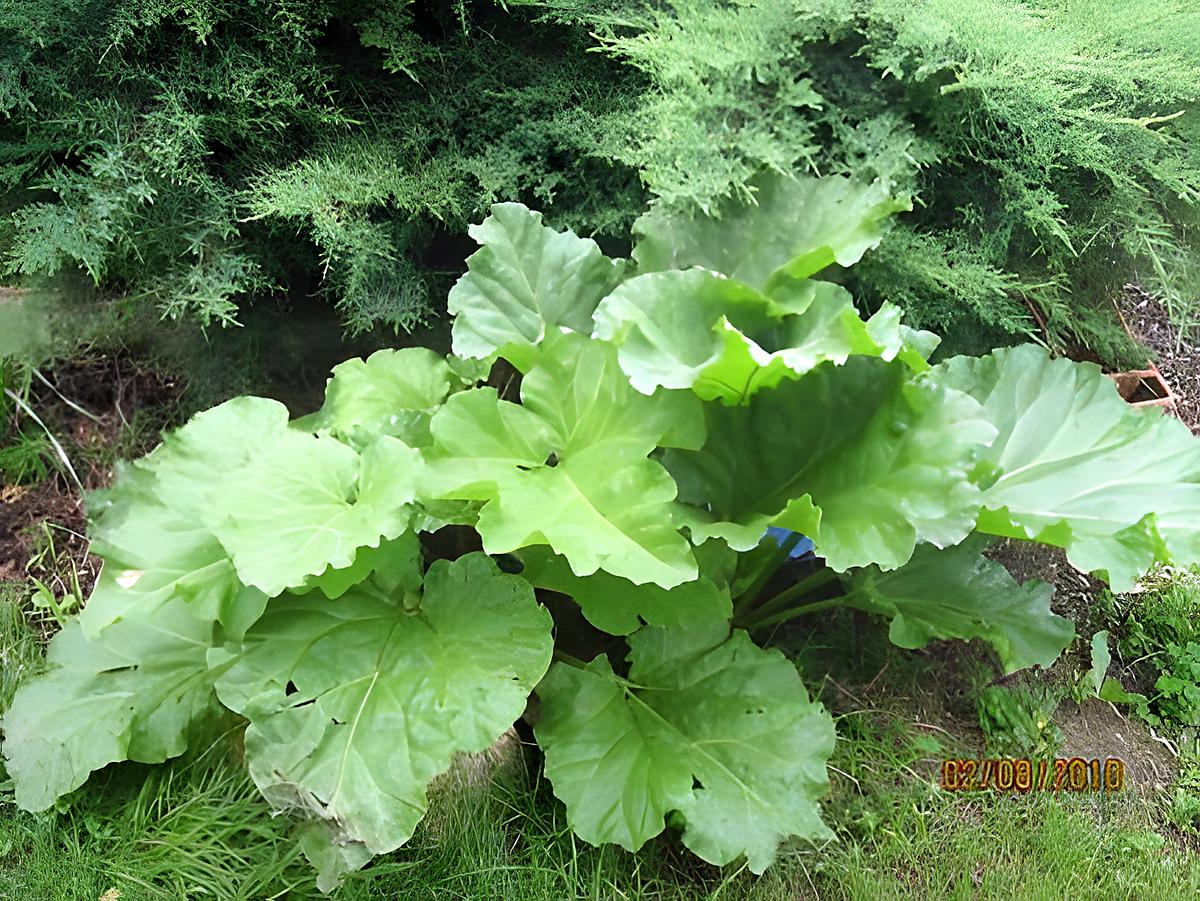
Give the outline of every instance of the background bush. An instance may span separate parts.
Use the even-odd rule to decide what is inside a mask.
[[[1108,300],[1113,287],[1137,278],[1164,296],[1178,323],[1189,324],[1199,278],[1191,231],[1200,184],[1196,101],[1200,89],[1200,12],[1183,0],[763,0],[600,3],[594,0],[519,0],[505,4],[393,0],[0,0],[0,249],[9,277],[43,277],[65,269],[83,269],[106,291],[204,322],[233,321],[244,300],[278,291],[327,294],[351,333],[379,324],[408,329],[442,309],[445,285],[469,248],[464,229],[494,200],[525,200],[581,233],[620,239],[647,202],[709,210],[719,199],[746,193],[749,178],[762,167],[885,178],[915,197],[915,207],[852,275],[863,303],[900,302],[917,322],[956,334],[952,346],[981,346],[1028,334],[1113,360],[1130,354]]]

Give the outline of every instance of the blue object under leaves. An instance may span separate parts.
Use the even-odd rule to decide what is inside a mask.
[[[789,553],[789,559],[800,559],[815,553],[813,541],[807,537],[802,536]],[[779,527],[768,527],[766,534],[775,539],[778,544],[782,546],[791,536],[798,534],[792,530]]]

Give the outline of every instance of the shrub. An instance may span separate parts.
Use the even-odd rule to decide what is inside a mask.
[[[153,300],[169,314],[228,321],[242,298],[278,286],[321,285],[355,331],[379,322],[406,328],[437,310],[441,273],[457,248],[447,239],[494,201],[524,201],[544,209],[554,224],[592,235],[622,236],[649,196],[672,215],[751,197],[756,172],[802,169],[889,181],[916,206],[849,278],[862,304],[901,304],[915,324],[949,330],[956,346],[985,348],[1027,334],[1056,345],[1083,343],[1108,360],[1131,352],[1107,301],[1111,288],[1138,277],[1163,295],[1178,324],[1190,324],[1197,281],[1194,205],[1200,185],[1195,105],[1200,77],[1200,15],[1188,4],[1135,0],[1062,4],[1028,0],[905,0],[592,3],[587,0],[524,0],[500,10],[486,4],[295,0],[261,8],[232,2],[196,5],[12,0],[1,4],[0,183],[11,215],[1,240],[11,274],[39,275],[78,265],[110,289]]]
[[[28,2],[0,2],[0,191],[6,219],[0,239],[8,275],[39,278],[73,267],[84,271],[107,291],[154,304],[166,315],[228,324],[236,319],[238,302],[278,288],[321,286],[341,310],[351,332],[379,323],[409,329],[430,314],[429,294],[439,268],[423,266],[430,237],[445,227],[457,233],[494,199],[527,196],[594,230],[625,228],[642,204],[633,172],[619,173],[594,190],[609,166],[596,155],[604,144],[592,123],[594,106],[620,104],[622,93],[604,60],[581,66],[587,34],[552,25],[536,28],[489,5],[438,3],[415,6],[405,0],[342,3],[300,0],[260,5],[235,2],[192,4],[55,0]]]
[[[411,347],[336,366],[320,411],[292,422],[279,402],[242,396],[196,416],[92,501],[93,549],[107,561],[85,611],[51,642],[48,674],[24,683],[4,719],[5,752],[21,806],[42,810],[112,760],[160,761],[184,752],[193,729],[226,709],[245,717],[248,770],[268,801],[302,819],[299,840],[329,888],[340,874],[406,842],[426,808],[426,786],[458,753],[484,750],[523,713],[533,720],[548,776],[579,837],[635,849],[673,823],[692,852],[717,865],[744,856],[755,873],[769,866],[783,837],[828,837],[817,810],[835,727],[782,652],[762,646],[773,625],[841,605],[887,617],[893,643],[914,649],[937,637],[988,641],[1005,671],[1051,663],[1074,637],[1070,622],[1050,612],[1048,584],[1020,584],[979,553],[989,534],[1060,544],[1075,564],[1124,587],[1156,561],[1199,558],[1194,495],[1200,488],[1200,445],[1178,421],[1126,406],[1096,367],[1053,359],[1033,345],[929,366],[934,336],[905,327],[892,306],[863,321],[843,287],[811,278],[834,262],[850,266],[879,238],[882,219],[898,205],[877,185],[835,178],[760,181],[758,206],[725,208],[720,219],[671,219],[656,211],[638,223],[634,267],[517,204],[501,204],[471,233],[481,245],[450,295],[456,357]],[[771,594],[772,578],[804,533],[825,560],[812,574]],[[768,527],[795,531],[779,545]],[[494,367],[497,385],[476,384]]]
[[[794,166],[891,180],[920,199],[920,205],[853,277],[864,302],[899,302],[919,324],[1004,334],[1042,332],[1051,342],[1081,341],[1110,357],[1122,346],[1107,295],[1124,280],[1140,277],[1164,294],[1180,320],[1195,316],[1188,298],[1197,278],[1192,230],[1200,173],[1194,138],[1200,16],[1189,6],[1133,0],[1063,4],[1009,0],[864,0],[852,3],[713,3],[673,0],[667,4],[627,3],[617,12],[599,4],[565,3],[567,20],[586,22],[599,33],[604,50],[640,72],[651,82],[637,110],[625,160],[639,168],[651,191],[670,207],[709,206],[724,197],[742,195],[761,166],[787,171]]]

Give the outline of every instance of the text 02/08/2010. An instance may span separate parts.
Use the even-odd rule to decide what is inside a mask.
[[[945,759],[942,765],[940,785],[946,791],[1059,791],[1082,792],[1115,791],[1124,789],[1125,765],[1121,758],[1089,759],[1076,757],[1035,760],[1025,758]]]

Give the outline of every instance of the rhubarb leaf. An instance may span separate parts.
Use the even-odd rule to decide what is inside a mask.
[[[1183,423],[1156,410],[1131,408],[1096,366],[1053,358],[1036,346],[1003,348],[984,358],[955,358],[939,366],[945,382],[975,396],[1000,432],[986,454],[978,475],[985,485],[977,528],[984,532],[1039,541],[1065,548],[1070,562],[1082,571],[1106,573],[1113,590],[1126,590],[1155,563],[1193,564],[1200,561],[1200,445]]]
[[[454,354],[469,358],[488,358],[497,353],[525,372],[536,358],[533,349],[549,334],[563,328],[585,333],[591,332],[591,316],[598,302],[620,281],[624,265],[603,255],[594,241],[578,237],[571,231],[559,232],[542,224],[542,216],[517,203],[495,204],[483,224],[470,226],[470,234],[482,247],[467,259],[468,271],[449,292],[448,309],[455,317],[452,332]]]
[[[328,568],[350,567],[359,548],[397,537],[408,527],[422,463],[418,451],[389,436],[380,437],[360,454],[330,437],[290,431],[280,434],[253,462],[225,478],[210,515],[211,527],[232,558],[240,579],[273,597],[288,588],[303,586],[308,577],[318,575]]]
[[[427,783],[448,769],[455,754],[485,751],[522,713],[530,691],[549,666],[552,644],[550,618],[524,579],[501,573],[489,558],[475,552],[452,562],[436,561],[427,572],[421,604],[413,613],[379,593],[354,588],[334,602],[317,593],[277,598],[242,642],[211,653],[213,664],[226,667],[216,686],[222,702],[251,720],[244,741],[251,776],[266,798],[278,809],[290,809],[325,822],[336,845],[360,844],[373,854],[390,851],[407,841],[427,808]],[[332,855],[331,865],[345,864],[347,855]],[[325,873],[326,885],[338,874]]]
[[[88,600],[84,627],[87,638],[95,638],[103,628],[131,614],[149,615],[175,598],[192,604],[194,613],[202,619],[229,621],[242,586],[226,551],[204,524],[160,502],[154,490],[156,478],[146,470],[126,466],[103,498],[103,511],[94,518],[91,551],[104,559],[104,565]]]
[[[596,627],[610,634],[623,635],[635,632],[645,624],[660,626],[679,627],[706,620],[727,621],[732,614],[732,602],[728,591],[704,577],[666,589],[652,583],[636,585],[626,579],[601,571],[585,576],[576,576],[567,561],[544,547],[533,547],[522,552],[523,575],[533,586],[569,595],[579,604],[584,616]]]
[[[228,554],[209,525],[215,499],[224,480],[247,465],[262,447],[287,432],[287,411],[280,403],[262,398],[237,398],[193,417],[186,425],[168,434],[155,450],[134,464],[120,467],[113,486],[89,496],[92,550],[106,562],[88,603],[89,614],[82,624],[88,638],[95,638],[101,629],[129,614],[148,615],[172,599],[187,600],[199,618],[220,621],[231,634],[239,634],[262,612],[266,597],[240,583]]]
[[[649,273],[627,281],[602,301],[595,314],[594,336],[618,345],[620,365],[636,389],[649,395],[657,388],[690,388],[701,398],[739,405],[761,390],[775,386],[784,378],[798,378],[824,362],[843,363],[853,355],[877,356],[888,361],[897,357],[918,372],[929,368],[925,359],[937,344],[936,337],[901,326],[898,309],[887,305],[868,321],[862,321],[847,290],[835,284],[813,281],[786,281],[770,298],[737,281],[704,269]]]
[[[23,681],[3,719],[5,764],[14,782],[17,804],[25,810],[45,810],[63,795],[80,786],[92,771],[122,759],[155,764],[184,753],[193,724],[217,711],[206,655],[212,641],[213,625],[194,616],[186,603],[175,601],[144,615],[132,614],[106,628],[97,640],[87,640],[79,621],[69,623],[52,639],[47,655],[48,672]]]
[[[488,553],[507,553],[532,545],[548,545],[569,560],[575,574],[585,576],[602,569],[638,584],[653,582],[667,589],[697,577],[696,563],[674,520],[675,483],[660,463],[648,457],[660,444],[698,447],[703,440],[703,419],[698,400],[688,392],[661,392],[650,398],[635,392],[617,365],[615,347],[575,335],[560,335],[543,346],[541,359],[521,383],[522,406],[499,400],[494,391],[482,388],[455,395],[433,419],[434,446],[426,455],[430,471],[424,489],[440,498],[487,501],[480,510],[477,527]]]
[[[920,546],[906,565],[890,573],[873,566],[853,573],[849,581],[850,605],[891,618],[890,637],[893,643],[904,648],[921,648],[932,639],[982,639],[993,645],[1006,674],[1034,665],[1049,666],[1074,639],[1074,624],[1050,610],[1053,586],[1042,582],[1017,583],[1001,565],[980,554],[987,541],[977,535],[962,544],[942,550],[929,545]]]
[[[420,588],[422,576],[422,554],[419,539],[414,531],[406,531],[396,538],[382,541],[378,546],[364,546],[357,549],[353,561],[349,566],[338,568],[331,566],[319,575],[309,577],[301,588],[292,590],[298,594],[316,587],[330,599],[339,598],[353,587],[368,580],[388,594],[417,592]]]
[[[676,811],[683,818],[683,843],[707,862],[722,866],[745,854],[751,871],[760,873],[773,862],[779,842],[786,837],[825,838],[832,835],[820,818],[817,803],[826,788],[825,762],[833,748],[834,730],[831,718],[818,703],[810,701],[795,667],[777,650],[760,650],[745,633],[716,622],[679,630],[648,627],[629,637],[631,667],[627,681],[616,676],[603,654],[582,669],[557,662],[538,688],[543,713],[534,731],[545,753],[545,769],[577,835],[592,844],[611,842],[633,851],[664,829],[666,815]]]
[[[973,527],[980,491],[970,479],[976,452],[996,434],[972,398],[925,377],[912,379],[901,364],[855,357],[842,366],[822,365],[798,381],[783,382],[745,407],[707,406],[708,442],[701,451],[670,450],[663,460],[680,486],[680,499],[693,506],[679,509],[695,541],[719,535],[740,551],[752,548],[771,524],[801,532],[814,540],[817,553],[838,571],[874,563],[891,570],[908,561],[919,538],[944,547],[962,540]]]
[[[457,380],[444,358],[425,347],[379,350],[366,359],[354,358],[337,365],[327,385],[324,406],[316,413],[292,425],[313,431],[327,428],[336,436],[361,446],[381,435],[396,437],[415,447],[427,444],[429,440],[429,418],[444,400]]]
[[[196,415],[184,426],[166,435],[161,445],[133,465],[137,469],[148,471],[155,475],[154,492],[161,502],[177,510],[197,522],[204,522],[210,513],[215,495],[225,478],[259,457],[264,446],[288,431],[288,409],[277,401],[256,397],[239,397]]]
[[[700,266],[740,280],[761,291],[781,279],[807,278],[834,263],[849,267],[882,240],[884,224],[891,213],[911,209],[911,201],[893,197],[885,183],[879,181],[869,184],[844,177],[788,177],[772,173],[760,177],[754,186],[756,194],[754,204],[728,203],[714,216],[669,214],[656,207],[634,223],[636,243],[633,255],[641,273]]]

